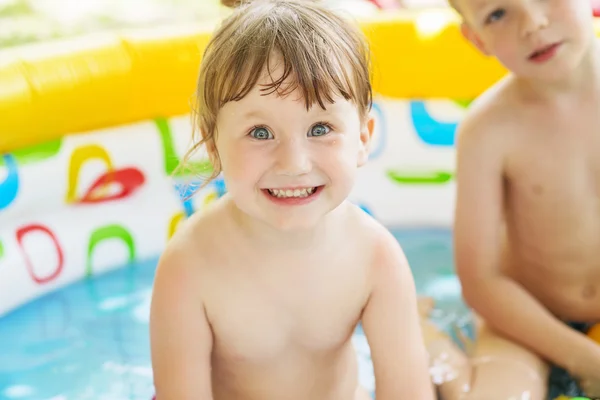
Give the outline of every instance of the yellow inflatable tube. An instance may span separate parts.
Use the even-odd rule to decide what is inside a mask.
[[[160,117],[168,117],[189,112],[201,55],[215,26],[208,26],[194,31],[176,30],[160,31],[154,30],[120,35],[112,34],[81,38],[73,41],[46,43],[0,52],[0,153],[6,152],[56,139],[64,135]],[[472,99],[504,74],[504,69],[496,62],[479,54],[460,36],[458,16],[447,9],[380,15],[359,21],[372,46],[375,70],[374,90],[378,95],[396,98],[439,98]]]
[[[188,112],[189,100],[194,89],[200,54],[209,37],[208,33],[188,32],[165,32],[161,35],[87,37],[77,42],[43,44],[15,51],[11,60],[0,67],[0,153],[58,138],[66,134],[113,126],[158,116],[170,116]]]

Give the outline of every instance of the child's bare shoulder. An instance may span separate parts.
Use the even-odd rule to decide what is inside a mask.
[[[352,235],[362,242],[370,245],[374,245],[385,237],[387,231],[385,227],[377,220],[376,216],[372,215],[357,205],[350,204],[347,216],[345,219],[349,225],[347,231],[349,235]]]
[[[169,241],[159,261],[157,272],[157,278],[166,275],[179,275],[189,278],[193,277],[197,278],[204,273],[215,264],[214,259],[218,254],[219,246],[223,244],[223,232],[226,228],[223,223],[225,216],[223,201],[219,202],[205,211],[194,214],[187,219],[181,222],[177,230]]]
[[[370,254],[369,260],[369,264],[373,272],[390,267],[394,268],[408,266],[401,245],[388,228],[383,225],[374,217],[357,207],[353,211],[355,216],[354,221],[355,225],[354,230],[360,236],[360,240],[363,245],[361,250],[366,251]]]
[[[489,151],[497,154],[508,143],[512,141],[519,126],[520,116],[520,103],[516,94],[515,81],[511,78],[505,78],[492,86],[471,103],[468,110],[459,125],[456,134],[457,149],[459,154],[474,151]]]

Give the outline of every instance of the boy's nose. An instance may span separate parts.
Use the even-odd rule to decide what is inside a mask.
[[[549,24],[549,20],[546,11],[544,7],[538,3],[529,5],[524,11],[522,21],[521,32],[523,37],[528,37],[534,34],[540,30],[547,28]]]
[[[296,176],[306,174],[310,172],[312,168],[312,165],[308,151],[305,147],[304,144],[297,140],[287,140],[280,143],[277,150],[276,163],[276,170],[277,174],[289,176]]]

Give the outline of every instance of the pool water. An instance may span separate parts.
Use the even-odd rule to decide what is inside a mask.
[[[47,400],[148,400],[154,395],[149,350],[148,326],[150,299],[156,259],[102,275],[90,280],[81,281],[29,303],[0,319],[0,399]],[[450,231],[433,229],[391,230],[403,247],[413,270],[419,293],[435,297],[437,301],[436,311],[432,317],[442,328],[448,328],[451,323],[468,324],[468,313],[460,298],[459,284],[453,272]],[[366,340],[359,326],[353,338],[358,353],[361,383],[371,392],[374,388],[373,372]]]

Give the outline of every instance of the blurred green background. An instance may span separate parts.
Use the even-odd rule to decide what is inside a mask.
[[[115,30],[130,28],[159,26],[173,24],[197,24],[215,19],[222,10],[218,0],[0,0],[0,49],[35,42],[58,38],[70,37],[105,30]]]

